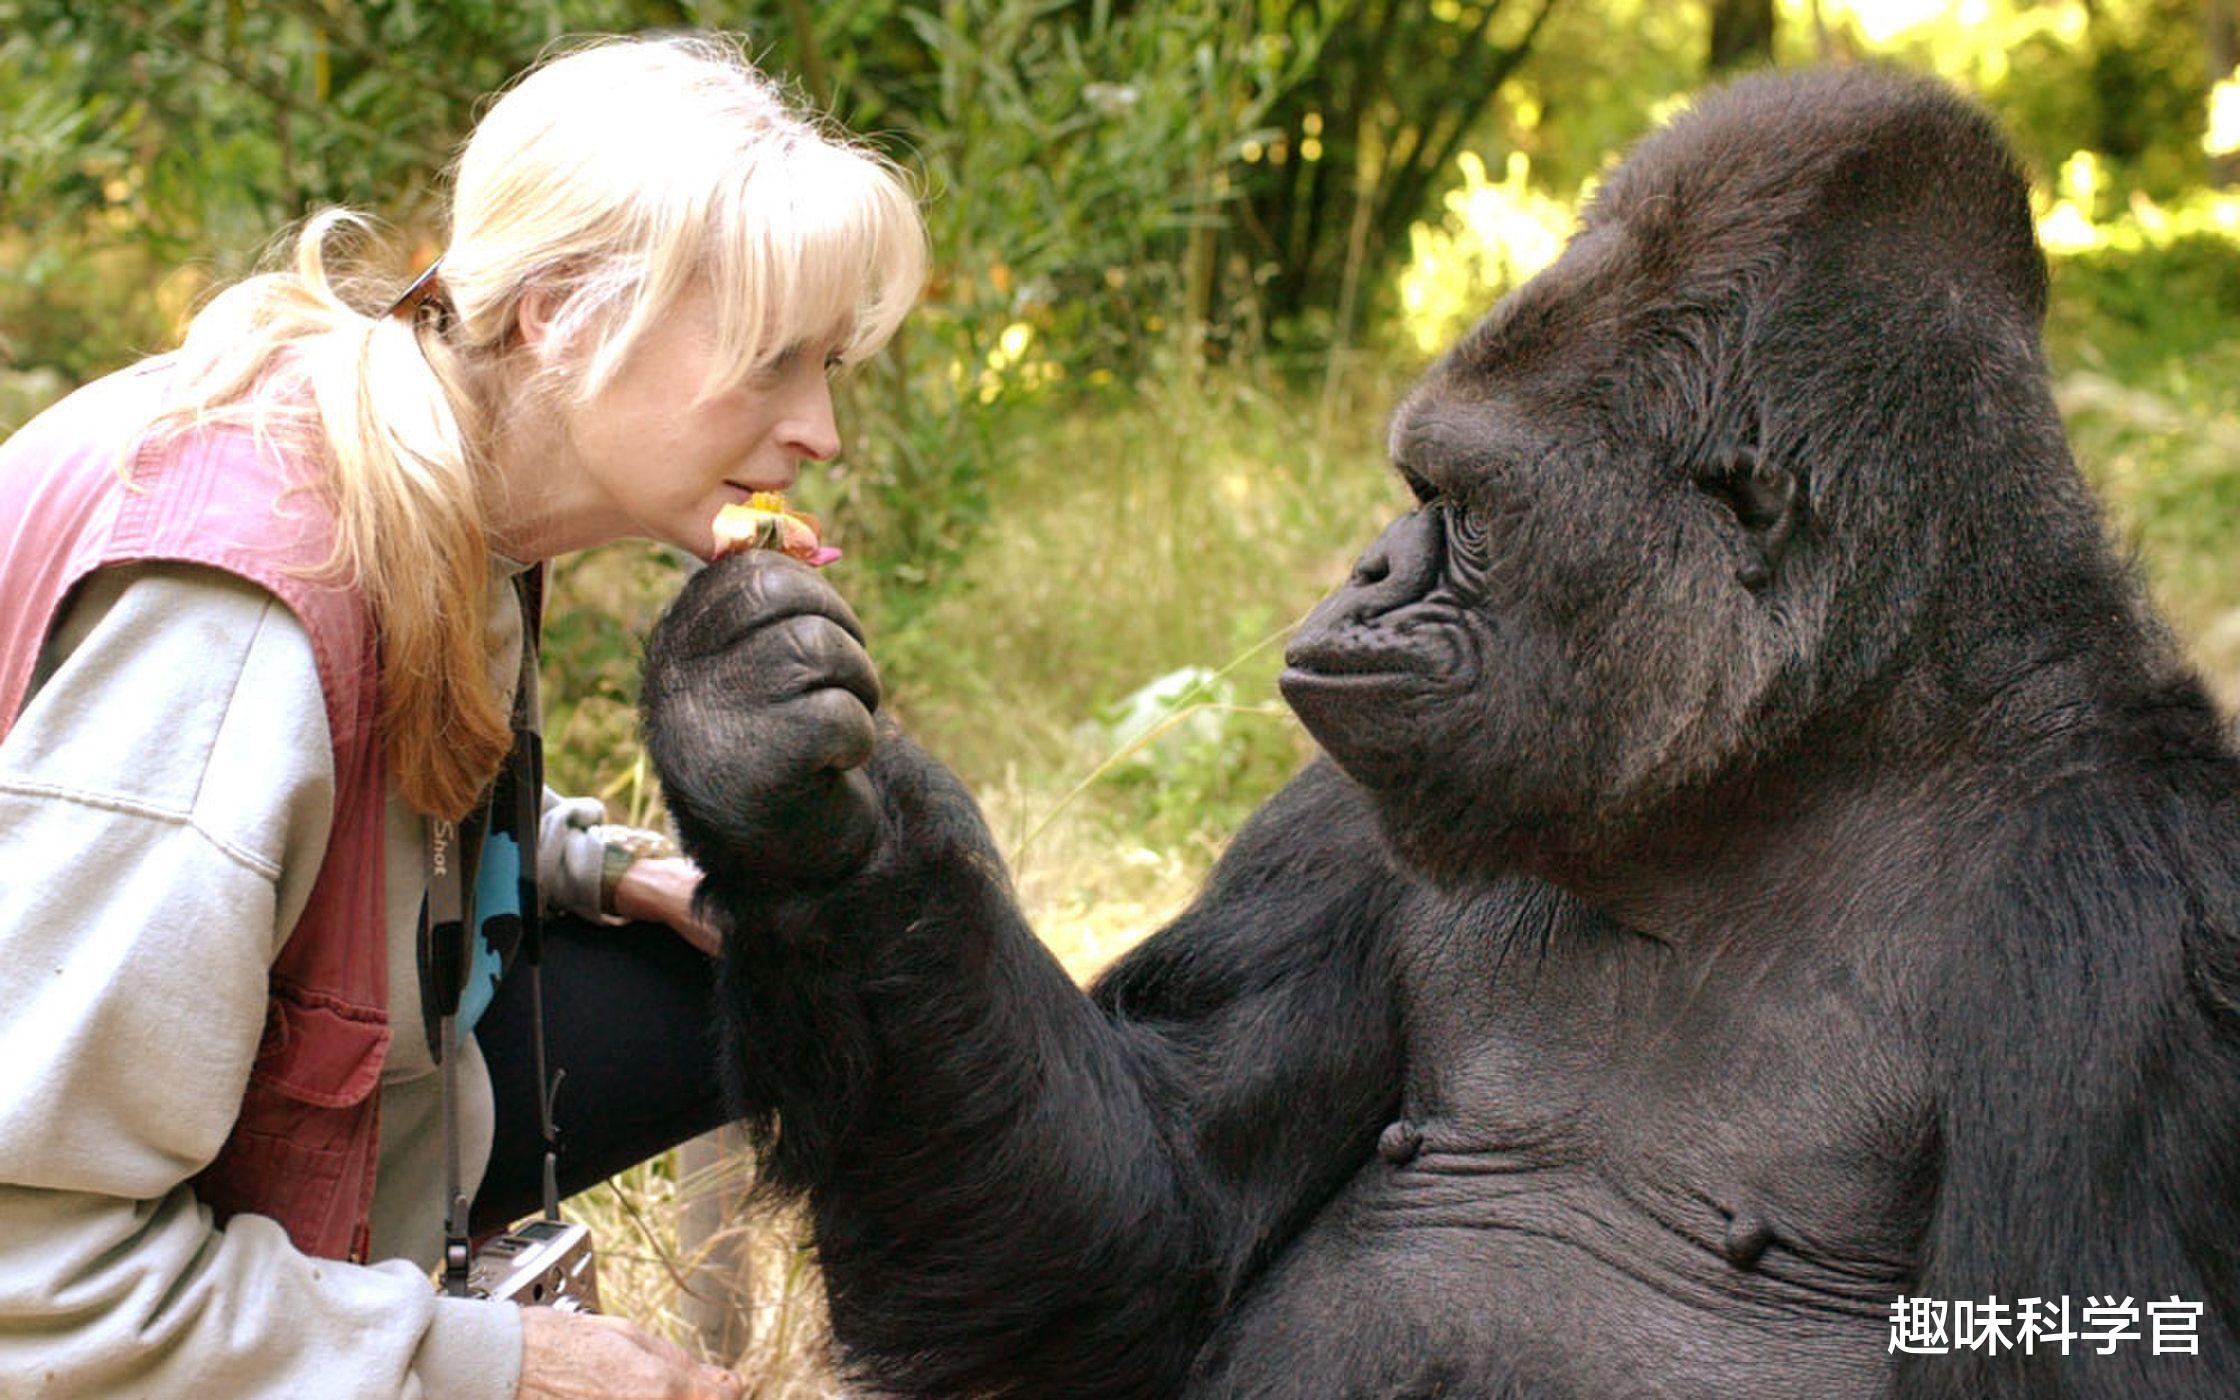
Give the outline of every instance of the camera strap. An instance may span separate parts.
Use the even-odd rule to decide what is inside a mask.
[[[442,1282],[446,1294],[466,1297],[471,1266],[470,1203],[463,1188],[457,1075],[462,1000],[476,972],[490,979],[489,959],[525,961],[529,977],[540,1127],[545,1141],[544,1202],[547,1217],[557,1219],[556,1157],[558,1136],[550,1111],[558,1085],[547,1074],[541,977],[542,942],[536,875],[536,847],[542,803],[542,750],[537,725],[537,639],[541,612],[541,568],[532,568],[515,579],[522,615],[521,659],[511,716],[512,744],[498,778],[477,809],[462,823],[430,818],[427,839],[428,888],[420,926],[423,1015],[432,1025],[430,1044],[440,1066],[446,1206]],[[517,928],[495,929],[505,918],[480,919],[477,904],[478,877],[503,879],[503,868],[482,869],[486,857],[509,846],[515,861],[513,899]],[[493,941],[493,930],[515,936]],[[495,890],[502,909],[506,891]]]
[[[457,825],[445,818],[431,818],[428,823],[429,886],[422,917],[422,946],[428,950],[431,975],[422,976],[423,997],[431,999],[437,1015],[438,1036],[433,1048],[440,1067],[445,1171],[446,1233],[443,1261],[444,1292],[465,1297],[471,1252],[467,1236],[467,1205],[462,1186],[457,1098],[457,1014],[467,958],[468,899]]]

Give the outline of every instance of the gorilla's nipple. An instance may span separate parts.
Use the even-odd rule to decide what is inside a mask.
[[[1771,1222],[1762,1212],[1750,1207],[1737,1208],[1730,1218],[1722,1248],[1723,1255],[1733,1267],[1743,1270],[1753,1270],[1776,1237]]]
[[[1423,1141],[1423,1133],[1415,1123],[1402,1119],[1390,1123],[1381,1133],[1377,1146],[1378,1153],[1384,1160],[1395,1165],[1404,1165],[1412,1161],[1419,1154]]]

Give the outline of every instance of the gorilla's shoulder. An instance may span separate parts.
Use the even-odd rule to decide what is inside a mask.
[[[1164,1017],[1203,1012],[1247,990],[1278,984],[1306,968],[1368,964],[1409,883],[1386,850],[1368,795],[1326,757],[1319,757],[1257,811],[1234,838],[1194,902],[1172,923],[1140,944],[1099,978],[1093,994],[1109,1011]],[[1366,974],[1354,973],[1345,980],[1351,986]]]
[[[1350,873],[1398,874],[1381,835],[1376,814],[1369,795],[1326,755],[1320,755],[1256,811],[1238,833],[1215,871],[1214,884],[1247,874],[1260,879],[1278,862],[1286,867],[1286,880],[1304,871],[1327,870],[1332,861],[1344,862]]]

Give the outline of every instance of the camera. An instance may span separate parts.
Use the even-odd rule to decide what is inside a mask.
[[[492,1239],[476,1252],[469,1272],[468,1289],[469,1296],[572,1312],[598,1312],[594,1253],[590,1233],[586,1226],[553,1219],[536,1219]]]

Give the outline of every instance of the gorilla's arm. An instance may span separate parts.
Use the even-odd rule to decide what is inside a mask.
[[[2015,851],[1975,900],[1961,951],[1943,971],[1948,998],[1929,1024],[1936,1060],[1948,1068],[1940,1105],[1939,1186],[1913,1297],[1980,1301],[2067,1300],[2071,1348],[1954,1348],[1951,1355],[1900,1357],[1896,1393],[1905,1400],[2035,1400],[2039,1397],[2192,1397],[2234,1394],[2235,1322],[2216,1306],[2240,1287],[2240,1245],[2230,1208],[2240,1189],[2240,1017],[2240,869],[2224,833],[2240,821],[2235,805],[2094,784],[2085,795],[2018,813]],[[2200,1355],[2155,1354],[2149,1304],[2207,1304],[2195,1329]],[[2133,1306],[2132,1339],[2115,1345],[2085,1339],[2087,1299]]]
[[[819,894],[758,889],[721,837],[684,818],[688,846],[709,873],[705,898],[730,925],[721,977],[735,1093],[768,1147],[766,1171],[778,1189],[809,1194],[838,1334],[853,1362],[902,1393],[1045,1397],[1171,1395],[1211,1323],[1261,1263],[1365,1160],[1396,1099],[1397,1015],[1383,940],[1396,887],[1360,792],[1325,762],[1296,780],[1244,829],[1193,907],[1082,995],[1021,919],[978,811],[954,778],[890,730],[869,768],[880,802],[880,836],[867,868]]]

